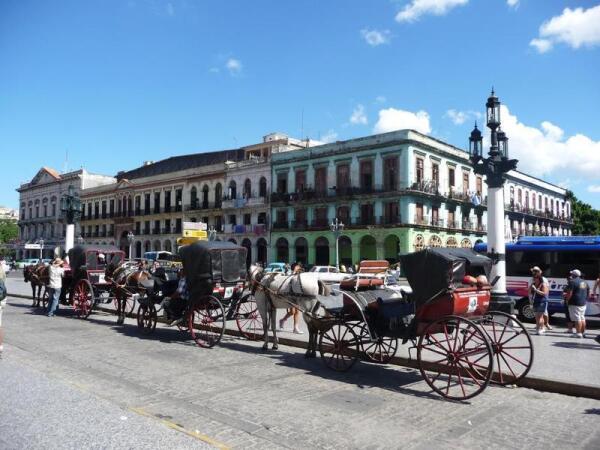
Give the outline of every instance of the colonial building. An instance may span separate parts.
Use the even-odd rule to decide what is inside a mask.
[[[83,169],[60,174],[57,170],[47,167],[42,167],[31,181],[23,184],[16,190],[20,193],[19,234],[19,242],[16,248],[18,258],[29,258],[39,257],[40,251],[27,249],[28,244],[44,244],[43,257],[51,257],[57,248],[64,248],[64,241],[66,230],[64,219],[60,209],[60,199],[68,190],[71,185],[74,189],[74,193],[78,193],[83,189],[106,185],[116,182],[113,177],[90,173]]]
[[[483,178],[475,175],[465,151],[410,129],[322,145],[294,152],[272,154],[272,184],[271,205],[273,261],[300,261],[311,264],[332,264],[335,260],[335,239],[329,224],[336,218],[345,225],[339,244],[340,261],[345,264],[356,263],[362,259],[385,259],[395,261],[398,254],[418,250],[427,246],[472,247],[478,240],[485,240],[487,217],[487,187]],[[571,234],[570,206],[563,189],[519,172],[511,172],[505,188],[507,234]]]
[[[129,249],[128,234],[133,233],[132,257],[141,257],[144,252],[155,250],[176,251],[176,240],[181,236],[183,222],[205,222],[210,229],[216,230],[220,239],[232,241],[247,247],[249,251],[249,261],[266,260],[269,243],[268,226],[268,191],[270,183],[270,154],[303,147],[309,144],[289,138],[281,134],[266,135],[261,143],[237,149],[177,156],[156,162],[148,161],[138,168],[117,174],[115,183],[82,192],[83,211],[81,236],[85,242],[113,244],[125,250]]]
[[[256,261],[265,262],[269,261],[270,232],[271,155],[306,148],[316,143],[309,140],[302,141],[291,138],[281,133],[272,133],[263,137],[263,142],[244,147],[244,160],[226,162],[225,180],[226,192],[222,205],[224,221],[221,238],[248,247],[248,262]]]

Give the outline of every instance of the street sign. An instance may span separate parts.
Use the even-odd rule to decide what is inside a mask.
[[[25,244],[24,248],[30,250],[40,250],[41,248],[40,244]]]
[[[203,222],[183,222],[183,227],[184,231],[187,230],[201,230],[206,231],[207,229],[207,224]]]
[[[207,231],[197,230],[184,229],[183,232],[183,237],[188,237],[202,239],[207,239]]]

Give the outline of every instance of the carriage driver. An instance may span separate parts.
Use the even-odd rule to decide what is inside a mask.
[[[173,319],[169,326],[174,326],[180,324],[184,321],[183,314],[189,299],[189,293],[184,270],[182,267],[178,272],[179,281],[177,289],[171,297],[167,297],[162,301],[163,306],[169,317]]]

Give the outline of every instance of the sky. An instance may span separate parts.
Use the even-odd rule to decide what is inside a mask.
[[[238,147],[259,142],[265,134],[277,131],[296,137],[335,141],[411,127],[465,149],[475,120],[481,124],[492,85],[503,104],[502,125],[509,138],[510,156],[520,159],[519,170],[573,190],[578,197],[600,209],[600,0],[303,0],[208,1],[202,0],[0,0],[0,163],[2,178],[0,205],[18,207],[17,186],[31,179],[43,165],[62,171],[83,168],[95,173],[111,174],[170,156]]]

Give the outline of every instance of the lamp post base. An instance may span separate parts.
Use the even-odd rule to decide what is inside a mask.
[[[514,315],[514,300],[505,293],[496,293],[492,292],[491,295],[489,310],[492,311],[497,311],[504,312],[508,314]]]

